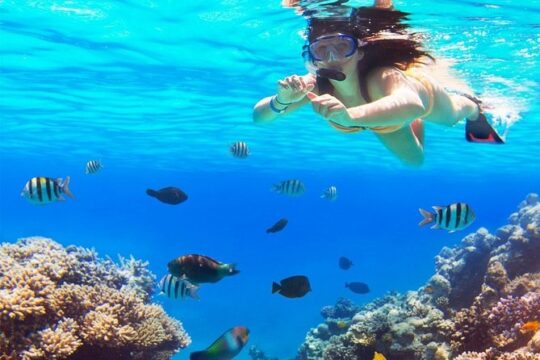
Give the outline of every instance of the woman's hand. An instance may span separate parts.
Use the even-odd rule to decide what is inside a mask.
[[[329,121],[331,121],[345,127],[351,126],[351,117],[346,106],[342,102],[332,95],[326,94],[319,96],[311,92],[306,95],[311,101],[314,111],[320,114],[324,118]]]
[[[316,81],[314,77],[310,76],[306,76],[304,77],[296,75],[292,75],[282,80],[278,80],[277,101],[284,104],[297,102],[303,99],[309,91],[310,92],[314,88]]]

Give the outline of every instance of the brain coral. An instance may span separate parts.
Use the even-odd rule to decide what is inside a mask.
[[[72,246],[65,248],[50,239],[35,237],[20,240],[14,244],[5,243],[0,246],[0,359],[150,359],[165,359],[190,344],[190,339],[178,321],[168,317],[160,306],[149,304],[154,277],[146,268],[147,264],[133,259],[121,259],[120,267],[109,259],[99,259],[94,251]]]

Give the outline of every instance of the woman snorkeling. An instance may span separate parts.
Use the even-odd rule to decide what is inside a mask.
[[[308,21],[307,34],[307,43],[304,48],[304,56],[311,71],[305,76],[293,75],[278,81],[277,94],[260,100],[255,106],[253,116],[255,123],[265,123],[295,111],[308,103],[334,128],[345,133],[354,133],[367,130],[372,131],[387,148],[406,164],[416,166],[423,164],[424,121],[448,126],[452,126],[462,119],[467,119],[466,140],[474,142],[503,143],[503,141],[488,122],[478,99],[469,95],[451,93],[421,69],[434,60],[421,46],[415,35],[406,33],[406,26],[402,22],[408,14],[393,10],[386,6],[374,7],[358,8],[353,11],[352,15],[344,18],[312,18]]]

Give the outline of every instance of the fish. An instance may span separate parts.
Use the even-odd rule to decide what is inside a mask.
[[[288,220],[284,218],[281,219],[276,222],[276,223],[266,230],[267,233],[275,233],[280,231],[284,229],[288,223]]]
[[[272,294],[277,292],[283,296],[290,298],[297,298],[305,296],[311,289],[309,279],[305,276],[301,275],[297,275],[286,278],[280,281],[280,283],[273,282],[272,287]]]
[[[146,192],[148,196],[154,197],[160,201],[167,204],[176,205],[182,203],[188,199],[188,195],[181,190],[175,187],[167,187],[156,191],[157,190],[147,189]]]
[[[158,285],[161,292],[170,298],[178,299],[179,297],[183,299],[188,296],[194,299],[198,300],[200,299],[197,293],[199,287],[195,285],[188,281],[185,277],[181,278],[174,276],[170,274],[166,274],[160,281]]]
[[[85,173],[88,174],[94,174],[98,172],[103,166],[101,161],[99,160],[91,160],[86,163]]]
[[[353,264],[353,262],[349,259],[345,257],[340,257],[339,260],[339,267],[344,270],[346,270],[350,269]]]
[[[520,327],[520,331],[521,333],[534,332],[540,330],[540,321],[529,321],[525,323]]]
[[[240,141],[234,142],[236,143],[231,144],[229,149],[231,153],[234,157],[242,159],[247,158],[250,154],[249,148],[246,142]]]
[[[320,197],[327,200],[332,201],[336,200],[337,198],[337,189],[335,186],[331,186],[327,188]]]
[[[424,292],[428,294],[434,293],[433,292],[433,287],[432,285],[428,285],[424,287]]]
[[[204,283],[215,283],[228,276],[232,276],[239,273],[235,264],[226,264],[218,261],[207,256],[194,254],[190,254],[177,257],[168,263],[168,269],[170,274],[181,278],[184,277],[194,284]]]
[[[374,354],[373,360],[386,360],[386,358],[383,354],[376,352]]]
[[[465,228],[472,224],[476,217],[474,212],[468,204],[464,203],[455,203],[447,206],[433,206],[434,214],[428,211],[420,208],[418,212],[423,216],[423,220],[419,224],[419,226],[423,226],[427,224],[434,223],[431,229],[443,229],[447,230],[451,233]]]
[[[359,294],[366,294],[370,292],[370,290],[367,284],[360,282],[350,282],[352,283],[347,283],[346,282],[345,287],[350,289],[353,292]]]
[[[298,196],[302,195],[305,191],[305,187],[303,183],[299,180],[295,179],[291,179],[289,180],[285,180],[273,185],[272,191],[290,196]]]
[[[240,353],[243,348],[249,340],[249,329],[242,326],[237,326],[228,330],[210,345],[206,350],[193,352],[190,355],[190,360],[230,360]]]
[[[21,196],[26,198],[30,203],[37,204],[45,204],[57,201],[64,201],[65,199],[62,195],[64,194],[73,199],[75,198],[69,188],[70,178],[68,175],[63,181],[61,178],[55,179],[44,177],[33,177],[26,183],[21,193]]]
[[[349,324],[345,321],[344,320],[340,320],[336,322],[336,326],[340,329],[344,329],[348,327]]]

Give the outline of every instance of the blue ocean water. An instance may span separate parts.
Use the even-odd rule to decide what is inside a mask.
[[[529,192],[538,192],[540,181],[539,103],[540,0],[521,5],[508,1],[438,1],[436,9],[429,1],[395,2],[396,8],[411,13],[411,26],[424,34],[426,44],[436,57],[451,59],[455,70],[477,93],[497,104],[501,121],[509,127],[507,144],[500,146],[469,144],[463,140],[463,125],[448,128],[426,125],[426,162],[420,170],[403,167],[371,134],[343,135],[330,128],[308,108],[267,126],[254,126],[251,117],[253,103],[275,91],[275,81],[290,74],[306,72],[301,56],[303,20],[294,10],[281,8],[279,1],[223,0],[208,3],[163,1],[1,1],[0,58],[0,241],[14,242],[17,238],[35,235],[48,236],[61,243],[95,248],[103,256],[120,254],[148,260],[153,273],[164,275],[168,261],[182,254],[199,253],[237,264],[241,274],[201,288],[202,301],[175,301],[157,296],[169,314],[181,320],[194,342],[175,359],[188,359],[189,352],[204,348],[229,327],[243,324],[251,329],[249,345],[256,345],[269,355],[284,359],[293,358],[308,329],[321,321],[320,309],[344,296],[362,305],[390,291],[405,291],[419,288],[433,273],[435,256],[443,246],[457,245],[464,235],[482,226],[494,232]],[[458,201],[470,203],[478,217],[467,230],[453,234],[418,227],[419,209]],[[77,199],[45,206],[32,206],[19,196],[24,184],[33,176],[71,177],[71,188]],[[270,293],[272,282],[298,273],[309,276],[314,290],[302,299],[287,299]],[[167,206],[145,195],[145,189],[178,186],[190,196],[187,202],[177,206]],[[292,178],[302,179],[308,189],[303,197],[289,198],[269,191],[273,183]],[[247,141],[253,154],[246,160],[232,158],[227,147],[236,140]],[[346,281],[364,281],[372,288],[368,295],[353,295],[343,286]],[[104,167],[97,175],[84,175],[84,165],[90,159],[102,159]],[[290,220],[284,232],[268,235],[264,230],[284,216]],[[331,203],[318,198],[329,184],[338,187],[339,199]],[[347,273],[338,268],[337,260],[345,254],[356,264]],[[237,359],[249,359],[246,348]]]

